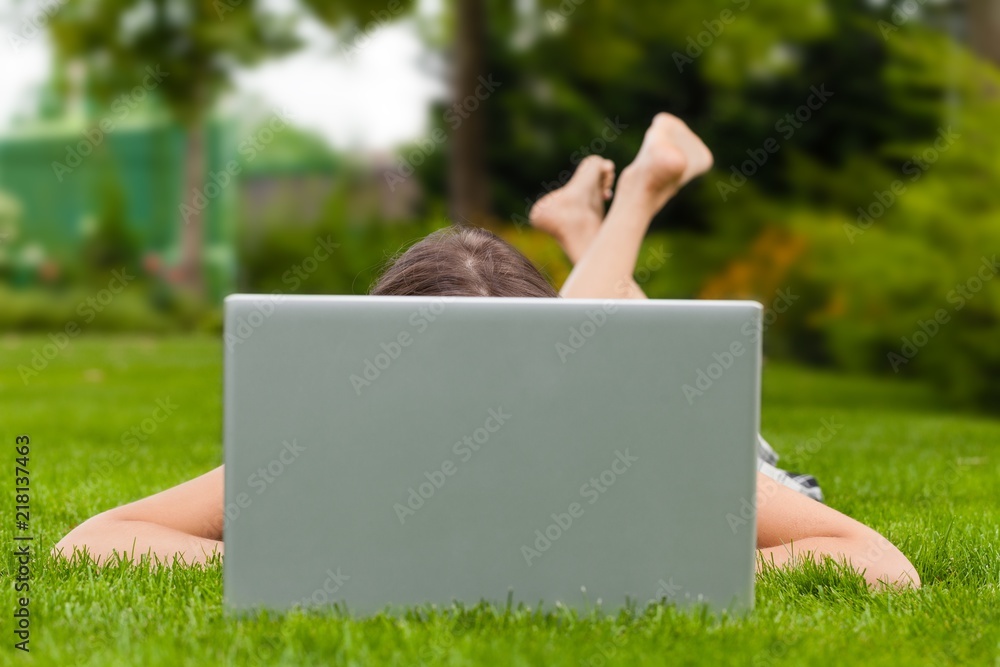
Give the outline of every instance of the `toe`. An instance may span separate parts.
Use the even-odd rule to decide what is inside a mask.
[[[603,187],[605,166],[604,165],[605,159],[595,155],[590,155],[581,161],[572,177],[566,186],[566,190],[574,192],[579,196],[583,193],[589,192],[596,187]]]
[[[616,178],[615,165],[611,160],[604,159],[602,166],[602,171],[600,185],[601,192],[605,201],[610,200],[612,196],[612,189]]]
[[[580,162],[575,173],[573,179],[582,178],[588,180],[597,174],[602,172],[603,168],[604,159],[596,155],[589,155]]]
[[[615,164],[610,160],[603,160],[601,172],[602,184],[603,188],[609,188],[613,184],[616,175]]]

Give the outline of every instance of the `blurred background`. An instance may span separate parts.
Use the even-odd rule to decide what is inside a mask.
[[[4,72],[0,105],[0,330],[47,335],[54,345],[90,332],[170,333],[220,330],[220,300],[230,292],[365,293],[389,257],[433,229],[454,223],[486,225],[516,245],[560,285],[570,268],[555,242],[526,225],[533,201],[565,182],[583,155],[599,154],[627,166],[655,112],[668,111],[686,120],[715,153],[715,170],[686,188],[655,221],[636,277],[652,298],[757,298],[767,307],[765,350],[770,357],[867,374],[924,378],[952,405],[995,412],[1000,399],[1000,214],[1000,3],[995,0],[507,0],[0,0],[0,44]]]

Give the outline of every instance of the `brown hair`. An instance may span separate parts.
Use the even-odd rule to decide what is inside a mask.
[[[532,263],[514,247],[491,232],[480,228],[461,226],[453,226],[433,233],[413,245],[395,260],[375,283],[371,290],[371,295],[421,296],[544,297],[558,297],[557,293]]]

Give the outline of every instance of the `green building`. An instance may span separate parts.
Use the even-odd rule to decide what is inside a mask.
[[[0,263],[15,285],[30,284],[38,279],[38,268],[44,264],[67,265],[77,261],[86,241],[110,215],[123,221],[145,255],[153,255],[167,268],[180,264],[185,145],[185,131],[153,105],[74,114],[45,109],[45,103],[38,118],[18,123],[8,135],[0,138],[0,238]],[[203,212],[203,262],[209,294],[217,299],[231,290],[236,272],[233,247],[235,205],[239,198],[235,181],[208,200]],[[208,123],[205,145],[205,174],[221,171],[235,153],[235,143],[227,124],[217,119]]]

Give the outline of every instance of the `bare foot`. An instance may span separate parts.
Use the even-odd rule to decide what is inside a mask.
[[[642,145],[633,163],[623,171],[621,185],[639,186],[651,198],[656,210],[660,209],[672,195],[694,178],[708,171],[713,163],[712,154],[702,141],[688,127],[681,119],[666,113],[660,113],[654,119],[646,134]]]
[[[579,260],[597,233],[604,216],[604,202],[611,198],[615,174],[614,164],[609,160],[593,155],[583,159],[572,177],[566,185],[545,195],[532,208],[529,214],[530,223],[536,228],[550,234],[560,243],[570,260],[575,263]]]

